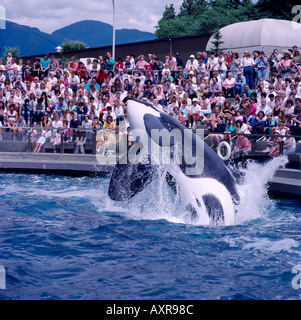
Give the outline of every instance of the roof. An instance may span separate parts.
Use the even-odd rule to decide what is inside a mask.
[[[222,35],[223,47],[229,50],[240,51],[241,48],[257,48],[269,51],[269,48],[272,48],[271,51],[275,48],[290,48],[296,44],[299,48],[301,45],[301,24],[291,21],[272,19],[263,19],[259,20],[256,20],[232,24],[220,29]],[[209,52],[212,47],[212,36],[208,42],[206,49]]]

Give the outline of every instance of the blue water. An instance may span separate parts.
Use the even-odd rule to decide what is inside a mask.
[[[155,186],[128,203],[116,204],[109,200],[107,194],[109,178],[74,178],[42,175],[0,174],[0,265],[6,268],[6,290],[0,290],[0,299],[209,299],[301,299],[301,290],[292,289],[293,267],[301,264],[301,202],[289,200],[271,200],[264,194],[266,179],[259,173],[268,171],[256,165],[246,171],[246,181],[239,186],[244,207],[239,209],[236,225],[225,227],[193,225],[187,221],[187,216],[174,209],[169,211],[167,207],[173,204],[168,200],[169,194],[163,190],[163,196]],[[260,182],[248,176],[256,176]]]

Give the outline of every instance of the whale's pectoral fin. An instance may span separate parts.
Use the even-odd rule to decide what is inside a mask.
[[[118,163],[114,169],[111,178],[108,193],[110,198],[115,201],[126,201],[130,199],[143,190],[147,186],[151,183],[153,176],[156,171],[154,166],[150,164],[143,164],[141,163],[137,164],[133,164],[128,161],[124,164]]]
[[[223,208],[220,202],[214,195],[209,194],[203,196],[203,201],[205,205],[207,213],[209,217],[212,224],[221,224],[224,220],[224,213]]]

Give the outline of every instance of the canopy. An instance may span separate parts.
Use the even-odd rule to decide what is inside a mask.
[[[267,54],[271,54],[274,49],[278,49],[281,52],[295,46],[301,47],[301,24],[291,21],[272,19],[262,19],[260,20],[256,20],[245,22],[236,23],[225,27],[220,30],[222,37],[221,41],[225,42],[220,46],[226,50],[237,52],[241,55],[246,49],[250,52],[257,50],[265,51]],[[213,38],[211,37],[207,44],[206,51],[211,51]]]

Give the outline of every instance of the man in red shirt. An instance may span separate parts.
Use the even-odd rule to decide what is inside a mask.
[[[118,58],[117,60],[117,64],[115,64],[115,71],[119,72],[124,70],[124,64],[122,58]]]
[[[97,82],[100,86],[104,83],[105,79],[107,76],[108,75],[106,71],[105,72],[105,68],[104,64],[101,64],[101,69],[97,72],[96,76]]]
[[[24,82],[26,83],[27,82],[31,82],[31,84],[34,80],[34,77],[32,75],[30,71],[27,71],[24,78]]]
[[[75,71],[76,72],[77,72],[78,64],[75,59],[75,57],[71,57],[71,63],[70,61],[67,65],[69,72]]]
[[[85,75],[86,68],[84,64],[81,62],[79,62],[78,66],[76,72],[77,70],[78,77],[79,75],[80,80],[80,82]]]

